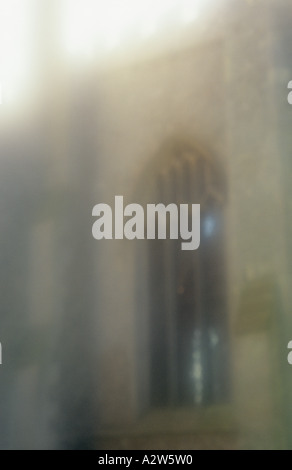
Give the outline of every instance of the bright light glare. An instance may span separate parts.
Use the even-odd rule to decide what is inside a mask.
[[[30,64],[30,56],[29,58],[31,26],[30,21],[32,17],[32,0],[0,0],[0,69],[1,91],[1,102],[12,100],[21,93],[29,78]]]
[[[136,45],[167,30],[171,34],[169,27],[181,27],[195,20],[198,14],[198,9],[208,0],[60,0],[54,4],[61,14],[61,41],[68,56],[87,61],[100,52],[102,54],[119,46]],[[39,42],[33,38],[33,25],[35,12],[46,7],[37,0],[0,0],[0,104],[14,101],[18,103],[20,98],[25,96],[26,87],[31,86],[34,48],[38,47]]]
[[[204,222],[204,229],[205,235],[209,237],[210,236],[212,235],[215,229],[215,225],[216,225],[214,218],[211,216],[207,216]]]
[[[62,32],[65,49],[69,55],[86,58],[97,50],[105,51],[126,43],[130,41],[134,42],[138,40],[158,34],[167,25],[170,18],[174,19],[178,25],[192,22],[198,17],[198,7],[203,5],[203,0],[87,0],[63,0],[62,7]]]
[[[186,23],[190,23],[197,19],[198,15],[198,7],[197,3],[192,0],[185,0],[182,4],[182,20]]]

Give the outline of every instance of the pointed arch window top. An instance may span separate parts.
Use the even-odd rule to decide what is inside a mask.
[[[222,205],[226,198],[226,187],[223,174],[217,161],[213,158],[208,153],[203,151],[194,144],[186,140],[176,139],[172,139],[163,144],[144,172],[142,179],[139,185],[139,193],[141,189],[144,194],[153,194],[156,187],[157,197],[169,202],[184,203],[200,203],[203,208],[212,205]]]

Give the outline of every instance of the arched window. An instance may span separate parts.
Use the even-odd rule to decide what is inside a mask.
[[[181,240],[148,240],[147,252],[149,328],[148,348],[149,360],[149,403],[154,407],[188,405],[201,406],[227,402],[229,398],[228,329],[228,315],[227,311],[224,242],[224,207],[225,195],[224,180],[216,164],[209,158],[191,144],[184,142],[176,142],[167,145],[157,157],[154,166],[145,178],[148,191],[147,199],[153,203],[201,204],[201,244],[197,251],[181,251]]]

